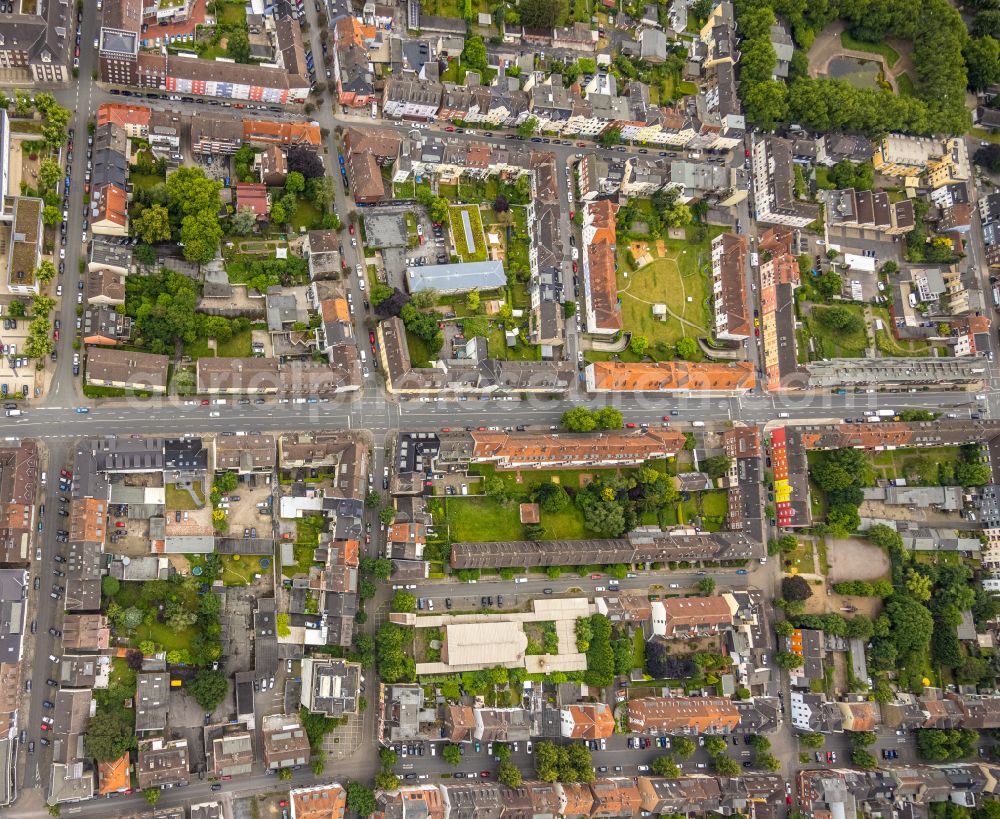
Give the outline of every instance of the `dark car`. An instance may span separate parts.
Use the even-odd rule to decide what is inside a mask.
[[[544,588],[543,591],[544,594],[553,594],[553,589],[551,588]]]
[[[222,787],[221,783],[214,783],[211,787],[212,792],[213,791],[221,791]]]
[[[47,709],[54,709],[54,705],[51,701],[45,700],[43,702],[43,707]]]
[[[54,628],[50,628],[48,631],[49,634],[56,637],[61,637],[63,633],[59,630]]]
[[[46,679],[46,684],[53,687],[58,687],[59,683],[53,679],[49,678]]]

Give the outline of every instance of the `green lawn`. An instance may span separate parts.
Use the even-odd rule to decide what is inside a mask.
[[[250,357],[252,354],[252,330],[248,329],[242,332],[234,334],[229,340],[222,342],[218,342],[218,353],[219,357]]]
[[[900,96],[916,96],[916,90],[913,82],[909,74],[905,72],[895,77],[898,87]]]
[[[250,357],[252,353],[252,330],[248,329],[242,332],[234,334],[229,340],[217,342],[218,357]],[[195,360],[204,357],[212,357],[216,355],[209,346],[207,338],[199,337],[192,343],[184,345],[184,354]]]
[[[899,53],[889,45],[884,43],[873,43],[857,40],[850,35],[846,30],[841,35],[841,45],[845,48],[883,56],[891,69],[900,58]]]
[[[290,222],[293,232],[298,233],[302,226],[307,230],[317,227],[322,216],[314,204],[303,198],[299,198],[297,204],[295,214]]]
[[[462,261],[466,262],[485,261],[487,257],[486,243],[479,208],[472,205],[451,206],[449,210],[452,233],[455,243],[456,251]],[[466,243],[466,235],[464,227],[464,221],[461,215],[463,211],[468,213],[471,224],[474,246],[469,248]]]
[[[263,571],[260,565],[260,556],[220,555],[220,561],[222,568],[222,579],[225,586],[248,585],[252,580],[252,575]]]
[[[725,230],[721,227],[711,227],[704,242],[664,240],[666,255],[658,258],[636,271],[626,273],[628,266],[625,256],[629,244],[623,240],[618,243],[619,256],[618,287],[625,330],[648,337],[650,343],[649,354],[656,358],[672,358],[672,350],[656,349],[656,344],[673,345],[682,337],[703,337],[709,334],[709,319],[706,301],[709,296],[709,284],[705,270],[710,268],[711,239]],[[665,322],[654,320],[651,307],[655,303],[665,303],[672,314],[684,321],[671,317]]]
[[[324,517],[316,515],[296,519],[296,536],[293,548],[295,563],[282,566],[282,575],[293,578],[296,574],[306,574],[313,563],[313,553],[318,544],[318,538],[324,527]]]
[[[158,176],[154,173],[139,173],[135,171],[130,171],[128,177],[128,181],[136,187],[144,190],[148,190],[154,186],[166,181],[162,176]]]
[[[873,473],[878,477],[886,479],[905,478],[911,482],[915,481],[924,485],[941,485],[940,465],[950,465],[949,474],[954,475],[954,467],[961,459],[960,447],[936,447],[925,449],[902,449],[872,453],[871,457]]]
[[[173,484],[167,484],[165,487],[165,496],[167,508],[173,510],[194,510],[204,507],[204,495],[200,482],[195,482],[193,486],[194,492],[203,499],[200,504],[196,503],[189,492],[183,489],[179,489]]]
[[[872,314],[882,320],[883,326],[881,330],[875,330],[876,343],[880,351],[887,356],[900,357],[924,357],[929,355],[933,345],[927,341],[917,340],[901,340],[894,337],[891,330],[892,320],[886,308],[872,307]]]
[[[241,2],[226,2],[217,4],[218,9],[217,16],[219,24],[235,25],[246,25],[246,19],[245,4]]]
[[[447,497],[445,501],[446,518],[450,527],[450,534],[453,541],[487,542],[524,539],[524,529],[519,519],[518,502],[512,501],[505,505],[487,497]],[[546,539],[580,539],[587,536],[581,513],[573,505],[557,514],[541,513],[541,521]]]
[[[633,634],[633,668],[645,670],[645,640],[643,632],[641,628],[636,628]]]
[[[817,318],[819,313],[830,308],[820,307],[814,307],[804,322],[806,335],[811,337],[816,347],[815,358],[850,358],[863,356],[867,345],[867,335],[864,329],[858,332],[848,334],[830,328]],[[860,305],[844,304],[838,305],[857,313],[863,320],[865,312]]]
[[[136,630],[133,644],[137,645],[144,640],[151,640],[165,651],[187,649],[198,632],[196,628],[187,628],[178,630],[156,620],[149,626],[143,624]]]
[[[426,368],[431,366],[430,363],[431,359],[437,357],[438,353],[432,353],[425,341],[421,338],[407,331],[406,335],[411,362],[412,366],[418,368]]]

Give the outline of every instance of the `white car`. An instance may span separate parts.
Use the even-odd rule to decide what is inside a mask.
[[[64,260],[65,258],[65,248],[60,246],[59,255],[60,260]]]
[[[62,295],[62,285],[57,285],[56,292],[57,297]]]
[[[209,413],[210,417],[219,417],[220,413],[217,411],[212,411]]]
[[[78,304],[82,304],[83,300],[83,293],[78,291],[77,296],[77,302]]]

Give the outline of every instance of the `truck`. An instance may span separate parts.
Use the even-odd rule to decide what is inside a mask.
[[[896,414],[895,410],[889,409],[881,409],[877,411],[877,415],[881,417],[891,417]]]

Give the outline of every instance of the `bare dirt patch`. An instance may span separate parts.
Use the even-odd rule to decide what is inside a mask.
[[[890,569],[889,558],[882,549],[865,541],[852,538],[848,539],[827,541],[827,555],[829,566],[828,580],[833,583],[850,580],[877,580],[886,576]]]

